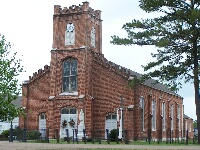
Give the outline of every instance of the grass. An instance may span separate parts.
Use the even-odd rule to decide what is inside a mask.
[[[174,141],[174,142],[170,144],[169,141],[167,144],[166,141],[158,142],[151,141],[150,144],[149,143],[148,141],[132,141],[128,143],[128,145],[153,145],[160,146],[158,145],[163,146],[184,146],[191,145],[189,146],[196,145],[197,145],[197,143],[196,141],[194,145],[192,140],[189,140],[187,145],[185,141],[180,142],[182,141],[177,142],[179,141]],[[104,140],[103,141],[102,139],[101,144],[111,145],[123,145],[126,143],[122,142],[118,142],[120,143],[115,142],[111,142],[108,144],[108,142]],[[72,144],[77,144],[77,143],[75,140],[74,143],[73,143],[73,141],[69,141],[71,142],[69,143],[68,142],[61,139],[60,141],[59,139],[59,144]],[[99,144],[99,141],[95,141],[94,143],[90,142],[86,142],[86,144],[95,144]],[[50,140],[50,143],[53,144],[57,144],[57,141],[53,139],[54,140]],[[85,144],[84,142],[80,141],[78,143],[79,144]]]
[[[175,142],[174,140],[173,144],[168,143],[168,145],[165,141],[161,142],[158,143],[158,142],[151,141],[150,144],[146,141],[133,141],[128,143],[127,145],[130,145],[130,148],[124,147],[123,150],[148,150],[153,148],[153,146],[156,146],[156,150],[163,149],[161,150],[169,150],[169,147],[166,146],[175,146],[177,147],[176,150],[182,150],[180,146],[196,146],[199,144],[193,144],[193,141],[191,140],[189,140],[188,144],[183,143],[177,141]],[[35,149],[38,150],[122,150],[119,148],[85,148],[81,147],[83,148],[67,148],[43,149]],[[101,147],[101,145],[126,145],[124,142],[119,142],[119,144],[116,143],[118,142],[110,142],[110,144],[106,143],[108,142],[104,140],[102,140],[100,145],[98,141],[93,142],[95,143],[90,142],[86,142],[86,144],[84,142],[80,141],[79,140],[78,144],[92,145],[97,145],[94,147]],[[51,139],[50,142],[50,144],[66,144],[66,145],[69,144],[74,145],[78,143],[75,141],[74,140],[74,144],[71,140],[70,143],[61,139],[60,141],[59,139],[59,143],[57,143],[57,140],[55,139]],[[137,145],[144,145],[145,147],[138,149]],[[131,146],[131,145],[135,145],[134,148],[132,147]],[[164,146],[164,149],[163,148],[162,146]]]

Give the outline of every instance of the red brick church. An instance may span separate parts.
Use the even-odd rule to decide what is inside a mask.
[[[107,139],[105,129],[111,130],[119,128],[119,131],[127,130],[127,135],[129,139],[144,139],[150,130],[152,139],[164,139],[168,138],[167,130],[175,131],[172,138],[183,137],[183,98],[178,95],[174,92],[170,90],[162,84],[158,83],[151,79],[144,83],[134,84],[134,80],[140,77],[140,74],[116,64],[106,59],[102,53],[102,28],[101,11],[90,8],[88,2],[83,2],[83,5],[66,7],[62,8],[57,5],[54,6],[53,25],[53,47],[51,51],[51,60],[50,65],[44,66],[44,69],[40,69],[28,78],[30,79],[23,83],[22,92],[23,96],[22,101],[22,105],[26,111],[26,118],[20,118],[20,126],[22,129],[25,125],[28,130],[37,129],[49,129],[49,134],[50,138],[55,138],[55,129],[59,130],[59,137],[62,138],[66,136],[65,129],[69,129],[70,137],[73,129],[77,129],[81,137],[83,128],[89,138],[91,135],[91,131],[101,130],[101,137]],[[119,138],[123,135],[120,133]]]

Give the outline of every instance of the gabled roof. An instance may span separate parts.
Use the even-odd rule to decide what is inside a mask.
[[[18,96],[17,99],[12,101],[13,104],[18,108],[22,106],[22,96]]]
[[[184,114],[183,118],[186,119],[193,119],[188,116]]]
[[[173,95],[179,96],[180,98],[180,96],[173,91],[168,88],[168,87],[161,83],[160,83],[153,79],[149,79],[147,80],[143,83],[141,84],[143,84],[150,87],[163,91],[169,93]],[[137,72],[131,71],[130,71],[130,76],[137,76],[135,77],[139,78],[143,75],[138,73]]]
[[[93,54],[94,58],[94,60],[102,65],[103,65],[118,73],[123,76],[128,77],[129,77],[129,80],[131,76],[132,77],[137,76],[135,77],[139,78],[143,75],[136,72],[121,66],[116,64],[112,62],[107,60],[104,56],[103,54],[95,52],[91,49],[89,49],[92,54]],[[141,83],[152,88],[160,90],[165,92],[179,97],[182,97],[180,96],[163,84],[158,82],[157,81],[152,79],[149,79],[147,80],[143,83]]]

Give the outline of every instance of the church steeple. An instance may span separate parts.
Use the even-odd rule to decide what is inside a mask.
[[[54,7],[53,26],[53,49],[62,50],[69,50],[78,49],[81,47],[87,47],[94,50],[96,52],[101,53],[102,51],[102,28],[101,11],[99,10],[93,10],[93,9],[89,7],[89,3],[87,2],[83,2],[83,4],[78,6],[73,5],[68,8],[64,6],[63,10],[59,5],[55,5]]]

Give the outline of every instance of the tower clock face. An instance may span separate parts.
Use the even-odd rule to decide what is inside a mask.
[[[70,24],[67,24],[67,32],[73,32],[74,28],[74,26],[71,22]]]

